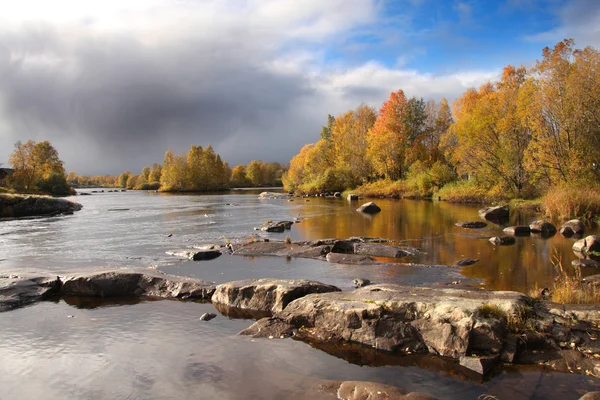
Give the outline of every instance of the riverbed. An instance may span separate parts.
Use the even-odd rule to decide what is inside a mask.
[[[129,266],[154,268],[171,274],[191,276],[220,283],[232,280],[261,277],[313,279],[348,289],[355,277],[367,278],[374,282],[427,285],[442,281],[468,281],[490,289],[527,291],[546,286],[553,280],[557,259],[568,269],[575,256],[571,250],[573,240],[557,235],[550,237],[518,237],[515,246],[491,246],[486,237],[500,234],[503,227],[489,223],[485,229],[468,230],[454,226],[457,221],[478,220],[476,205],[455,205],[446,202],[376,199],[383,212],[370,217],[355,212],[358,203],[332,198],[258,199],[257,192],[247,191],[208,195],[169,195],[150,192],[132,191],[73,197],[85,207],[71,216],[0,221],[0,273],[32,268],[56,271],[109,268]],[[0,398],[131,398],[209,398],[244,399],[315,398],[308,389],[325,380],[363,380],[389,383],[410,391],[421,391],[440,398],[475,398],[484,393],[503,399],[555,398],[576,400],[584,391],[597,390],[598,380],[590,377],[549,372],[537,366],[504,369],[483,382],[463,374],[454,361],[427,356],[394,357],[384,353],[349,347],[317,349],[299,341],[256,339],[236,335],[252,322],[219,316],[210,322],[198,321],[200,314],[216,311],[212,305],[172,301],[119,301],[108,303],[78,299],[62,299],[0,314]],[[171,257],[164,252],[202,244],[246,241],[251,234],[282,241],[288,234],[293,241],[355,236],[381,237],[422,249],[422,253],[400,261],[440,266],[433,268],[413,268],[397,266],[342,266],[314,260],[224,255],[212,261],[196,262]],[[289,232],[270,234],[252,229],[268,220],[299,220]],[[514,212],[509,224],[528,224],[536,215]],[[443,267],[465,257],[481,260],[467,268]],[[584,275],[600,272],[586,269]]]

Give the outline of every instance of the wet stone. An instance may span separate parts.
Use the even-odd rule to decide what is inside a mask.
[[[478,229],[486,227],[488,225],[484,222],[480,221],[465,221],[461,222],[458,222],[455,224],[456,226],[468,229]]]
[[[478,262],[479,260],[476,259],[464,258],[463,259],[457,260],[455,263],[456,266],[467,266],[472,265]]]

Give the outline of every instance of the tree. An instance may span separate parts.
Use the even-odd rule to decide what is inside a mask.
[[[455,102],[455,113],[456,121],[451,129],[457,141],[453,154],[453,160],[459,172],[476,176],[478,181],[489,188],[495,187],[498,191],[508,191],[519,195],[529,182],[524,166],[525,152],[530,140],[530,131],[522,122],[518,114],[517,101],[521,87],[525,79],[526,69],[522,67],[517,69],[507,65],[500,82],[483,84],[478,91],[469,90]]]
[[[248,165],[246,171],[247,178],[248,178],[253,186],[264,186],[265,182],[265,170],[264,165],[262,161],[252,160]]]
[[[376,111],[372,108],[363,104],[355,110],[346,112],[346,113],[337,117],[331,130],[331,139],[334,143],[335,167],[339,170],[346,170],[351,173],[348,177],[351,182],[349,187],[353,187],[357,184],[366,182],[372,173],[372,167],[367,157],[368,141],[369,133],[374,124],[377,117]]]
[[[566,38],[552,49],[547,47],[543,49],[543,59],[537,63],[526,83],[519,99],[519,107],[522,119],[532,132],[532,139],[527,150],[527,169],[538,181],[542,180],[549,185],[562,182],[570,182],[575,179],[599,180],[593,166],[600,158],[600,52],[589,47],[583,50],[574,50],[574,41]]]
[[[391,93],[390,97],[383,105],[381,109],[369,136],[368,158],[372,163],[376,173],[380,176],[396,180],[401,178],[405,170],[405,155],[408,138],[407,126],[404,122],[404,118],[407,113],[407,101],[403,91],[399,90]]]
[[[37,142],[30,140],[23,144],[19,141],[15,143],[15,149],[9,157],[9,161],[13,166],[14,172],[12,180],[14,186],[18,189],[29,191],[35,191],[40,190],[52,194],[70,194],[72,190],[66,181],[65,172],[63,163],[60,159],[56,150],[49,141]]]
[[[328,117],[328,121],[327,126],[323,126],[320,135],[321,139],[328,140],[330,139],[331,134],[333,126],[335,121],[335,117],[329,114]]]

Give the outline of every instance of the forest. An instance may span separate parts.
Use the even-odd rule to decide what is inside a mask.
[[[593,196],[600,205],[598,186],[600,178],[600,53],[595,48],[575,49],[574,40],[565,39],[552,48],[544,47],[541,58],[532,68],[506,66],[499,80],[466,91],[450,106],[445,98],[438,102],[415,97],[407,98],[402,90],[394,91],[378,112],[373,108],[363,104],[336,117],[330,115],[317,143],[305,145],[291,161],[289,170],[282,178],[286,190],[306,194],[348,190],[365,195],[403,197],[434,197],[452,201],[490,201],[516,198],[529,199],[547,195]]]

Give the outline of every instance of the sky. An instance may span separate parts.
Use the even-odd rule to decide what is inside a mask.
[[[445,97],[452,102],[469,88],[497,79],[505,64],[533,66],[546,45],[550,47],[565,38],[574,38],[578,49],[589,45],[600,49],[600,0],[212,0],[114,0],[92,1],[70,0],[0,0],[0,162],[6,165],[16,141],[49,140],[58,151],[67,171],[73,170],[81,174],[118,174],[126,169],[138,173],[143,166],[162,161],[167,150],[187,151],[192,144],[212,147],[232,166],[254,160],[288,162],[304,144],[316,142],[329,114],[337,115],[365,103],[379,109],[391,92],[402,88],[407,95],[437,100]]]

